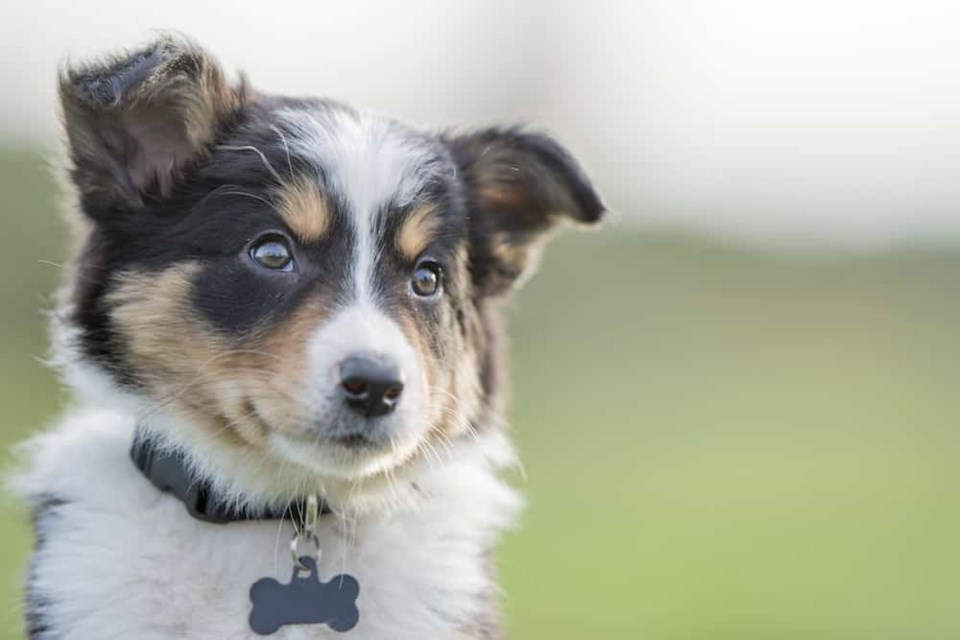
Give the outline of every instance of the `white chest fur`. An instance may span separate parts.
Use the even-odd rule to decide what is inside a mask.
[[[194,638],[198,639],[255,638],[247,623],[250,611],[249,588],[259,578],[272,577],[286,584],[292,569],[287,545],[293,532],[289,523],[256,522],[213,525],[193,520],[175,498],[158,492],[133,466],[127,456],[133,429],[132,418],[116,413],[88,412],[70,417],[56,429],[31,441],[29,467],[13,484],[35,504],[50,500],[55,505],[44,510],[38,523],[39,544],[33,562],[31,605],[58,640]],[[444,464],[416,479],[424,495],[413,507],[387,514],[365,515],[348,524],[335,516],[323,516],[318,531],[323,547],[319,573],[321,580],[343,572],[356,576],[361,586],[359,598],[360,621],[353,630],[341,635],[322,625],[287,626],[271,637],[286,640],[335,637],[345,640],[415,638],[484,638],[482,629],[495,607],[495,588],[488,573],[487,556],[501,531],[513,522],[521,501],[480,458],[467,457]]]

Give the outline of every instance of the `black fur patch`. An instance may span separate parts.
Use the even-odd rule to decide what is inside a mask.
[[[109,107],[120,103],[124,95],[142,84],[163,61],[164,47],[152,47],[119,61],[107,69],[85,70],[72,75],[71,79],[76,86],[78,95],[84,98],[90,103]]]
[[[67,503],[63,499],[53,496],[42,496],[34,507],[32,515],[32,526],[34,534],[34,554],[31,560],[24,593],[26,618],[26,635],[31,640],[54,640],[60,636],[57,629],[53,627],[49,620],[47,611],[51,604],[49,597],[36,588],[37,554],[47,544],[49,523],[57,514],[58,509]]]
[[[480,293],[484,295],[498,295],[507,292],[516,280],[531,267],[528,249],[563,218],[589,224],[597,222],[606,210],[582,169],[569,153],[549,136],[513,128],[492,128],[475,133],[459,136],[447,135],[447,140],[453,155],[462,171],[464,185],[468,200],[471,256],[470,268]]]

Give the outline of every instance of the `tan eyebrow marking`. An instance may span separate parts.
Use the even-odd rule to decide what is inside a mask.
[[[330,223],[330,212],[325,199],[316,184],[305,178],[298,178],[291,182],[284,182],[278,192],[279,200],[279,210],[286,224],[301,242],[311,242],[321,239],[326,232]]]
[[[435,215],[435,208],[431,205],[421,205],[406,217],[396,235],[396,246],[403,257],[411,261],[417,258],[427,247],[439,228],[440,219]]]

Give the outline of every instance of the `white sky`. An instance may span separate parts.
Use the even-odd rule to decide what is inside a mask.
[[[425,1],[214,2],[171,0],[156,3],[13,1],[0,8],[0,87],[0,134],[47,141],[56,133],[52,84],[58,60],[140,42],[155,28],[176,28],[200,40],[230,68],[245,68],[255,85],[270,91],[327,95],[428,126],[509,121],[531,122],[555,133],[584,160],[610,204],[628,219],[694,227],[763,241],[873,243],[905,238],[960,240],[960,1],[770,0],[591,2]]]

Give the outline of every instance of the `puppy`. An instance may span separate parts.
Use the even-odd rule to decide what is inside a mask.
[[[605,209],[580,167],[562,147],[546,136],[498,127],[470,133],[429,134],[328,100],[256,93],[244,80],[232,84],[211,56],[183,37],[164,36],[146,48],[62,71],[59,91],[80,240],[55,312],[53,353],[76,402],[56,427],[24,444],[25,468],[14,484],[32,508],[36,542],[25,593],[28,635],[40,639],[297,638],[343,637],[361,639],[494,638],[501,636],[491,550],[521,508],[520,497],[497,477],[514,455],[503,429],[500,303],[533,271],[549,232],[567,222],[595,224]]]

